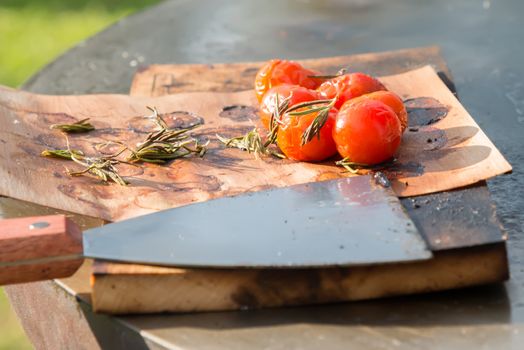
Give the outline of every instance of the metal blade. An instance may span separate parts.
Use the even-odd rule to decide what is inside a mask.
[[[370,176],[355,177],[298,185],[218,199],[163,211],[89,230],[84,235],[84,254],[89,257],[120,261],[170,266],[227,268],[248,267],[290,267],[294,268],[385,263],[427,259],[431,257],[431,253],[392,191],[375,184]]]

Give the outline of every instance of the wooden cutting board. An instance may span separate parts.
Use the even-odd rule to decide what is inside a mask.
[[[128,264],[120,264],[98,261],[93,264],[92,285],[92,302],[95,310],[110,313],[185,312],[238,309],[367,299],[395,295],[435,291],[506,280],[508,273],[505,245],[491,219],[480,227],[453,227],[454,222],[443,217],[439,225],[431,225],[421,217],[415,221],[423,226],[419,228],[434,253],[434,260],[416,263],[381,265],[347,268],[290,271],[280,270],[218,270],[165,268]],[[200,65],[161,65],[149,67],[137,72],[130,93],[135,96],[156,96],[187,91],[240,91],[250,87],[259,63]],[[397,74],[431,64],[449,87],[453,89],[451,77],[438,48],[432,47],[373,54],[368,54],[304,61],[309,67],[334,72],[346,64],[355,69],[379,75]],[[474,195],[468,200],[486,204],[486,212],[480,210],[484,216],[489,216],[489,197],[484,189],[470,191]]]

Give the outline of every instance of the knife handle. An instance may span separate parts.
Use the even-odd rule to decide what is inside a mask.
[[[0,285],[20,283],[66,277],[70,276],[79,268],[83,261],[82,232],[76,224],[62,214],[52,216],[42,216],[0,220]]]

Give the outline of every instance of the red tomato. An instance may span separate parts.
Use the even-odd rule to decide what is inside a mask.
[[[255,91],[258,101],[261,102],[264,95],[269,89],[275,86],[286,84],[298,85],[310,89],[315,89],[320,86],[323,80],[322,79],[312,78],[309,76],[318,75],[320,74],[318,72],[304,68],[298,62],[276,59],[267,62],[258,72],[255,79]]]
[[[346,103],[339,112],[336,119],[336,123],[333,129],[333,136],[338,151],[342,157],[346,157],[353,162],[369,165],[374,165],[385,161],[393,157],[400,145],[401,139],[401,128],[399,120],[393,109],[382,102],[374,100],[363,100],[356,103]]]
[[[315,90],[307,89],[307,88],[295,85],[284,84],[272,88],[266,92],[260,106],[260,117],[263,124],[266,129],[269,129],[269,124],[272,114],[276,110],[277,104],[277,95],[280,104],[286,98],[290,97],[289,103],[289,107],[303,102],[312,101],[319,99],[319,93]]]
[[[401,131],[404,132],[408,125],[408,117],[406,109],[400,97],[392,92],[388,91],[377,91],[375,92],[369,93],[356,98],[350,100],[348,103],[357,103],[363,100],[374,100],[382,102],[392,108],[396,114],[400,122],[401,126]]]
[[[323,97],[327,99],[331,99],[338,95],[338,99],[334,107],[339,108],[347,101],[353,98],[369,93],[382,90],[387,90],[382,83],[381,83],[376,79],[363,73],[352,73],[339,76],[324,82],[320,86],[318,90]]]
[[[282,124],[279,129],[277,137],[277,144],[281,150],[288,158],[300,161],[311,161],[315,162],[324,160],[336,154],[337,150],[333,139],[332,132],[334,126],[337,113],[336,109],[332,108],[329,112],[327,121],[320,130],[320,139],[317,135],[309,142],[304,145],[301,144],[303,134],[313,121],[319,112],[315,112],[300,116],[296,116],[285,113],[282,119]]]

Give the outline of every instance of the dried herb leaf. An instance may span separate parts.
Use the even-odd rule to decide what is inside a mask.
[[[245,134],[246,135],[230,138],[225,138],[217,134],[217,138],[228,147],[233,148],[237,148],[254,154],[257,159],[261,154],[267,155],[271,155],[280,158],[285,158],[285,156],[267,147],[265,143],[262,142],[262,138],[256,126],[254,129]]]
[[[114,166],[120,163],[120,160],[105,157],[101,158],[93,157],[78,157],[73,154],[71,158],[73,161],[85,167],[83,170],[75,172],[67,170],[70,176],[81,176],[87,173],[90,173],[95,176],[99,177],[102,181],[107,182],[112,181],[122,186],[126,186],[129,183],[123,179],[118,173],[118,169]]]
[[[160,116],[156,108],[147,107],[154,113],[152,116],[160,129],[152,132],[146,137],[146,140],[138,145],[136,149],[130,149],[131,155],[126,159],[131,162],[144,162],[162,164],[174,159],[185,157],[192,154],[202,157],[205,153],[207,149],[207,143],[203,145],[189,135],[189,131],[199,126],[198,124],[184,129],[169,129],[165,121]]]
[[[67,170],[70,176],[81,176],[87,174],[91,174],[99,178],[105,182],[114,182],[123,186],[129,183],[119,175],[116,165],[124,163],[131,164],[138,162],[164,163],[172,159],[184,157],[190,154],[194,154],[201,157],[205,154],[207,144],[202,144],[189,136],[188,132],[199,125],[184,129],[169,129],[165,121],[161,118],[156,108],[147,107],[154,112],[155,121],[160,129],[149,134],[144,142],[143,142],[134,150],[122,143],[117,141],[111,141],[94,146],[97,150],[110,143],[120,144],[123,147],[117,152],[108,156],[98,157],[86,157],[83,152],[76,150],[70,148],[68,139],[66,136],[67,149],[61,150],[45,150],[40,154],[43,156],[71,160],[85,168],[79,171],[73,171]],[[54,129],[59,129],[65,132],[82,132],[89,131],[94,129],[91,124],[87,123],[88,118],[73,124],[55,124],[50,127]],[[128,158],[129,162],[117,159],[121,155],[127,151],[131,154]]]
[[[336,165],[344,168],[348,171],[354,174],[359,174],[361,170],[380,170],[385,168],[391,165],[395,162],[394,158],[390,159],[378,164],[372,165],[360,163],[350,161],[348,156],[342,159],[342,160],[335,162]]]
[[[41,156],[55,158],[63,159],[72,160],[72,155],[74,154],[78,156],[82,156],[84,155],[82,151],[73,149],[68,149],[62,150],[58,149],[60,150],[45,150],[41,152]]]
[[[95,130],[94,126],[90,123],[88,122],[89,118],[88,118],[81,120],[72,124],[54,124],[49,127],[52,129],[57,129],[63,132],[68,133],[83,133]]]

